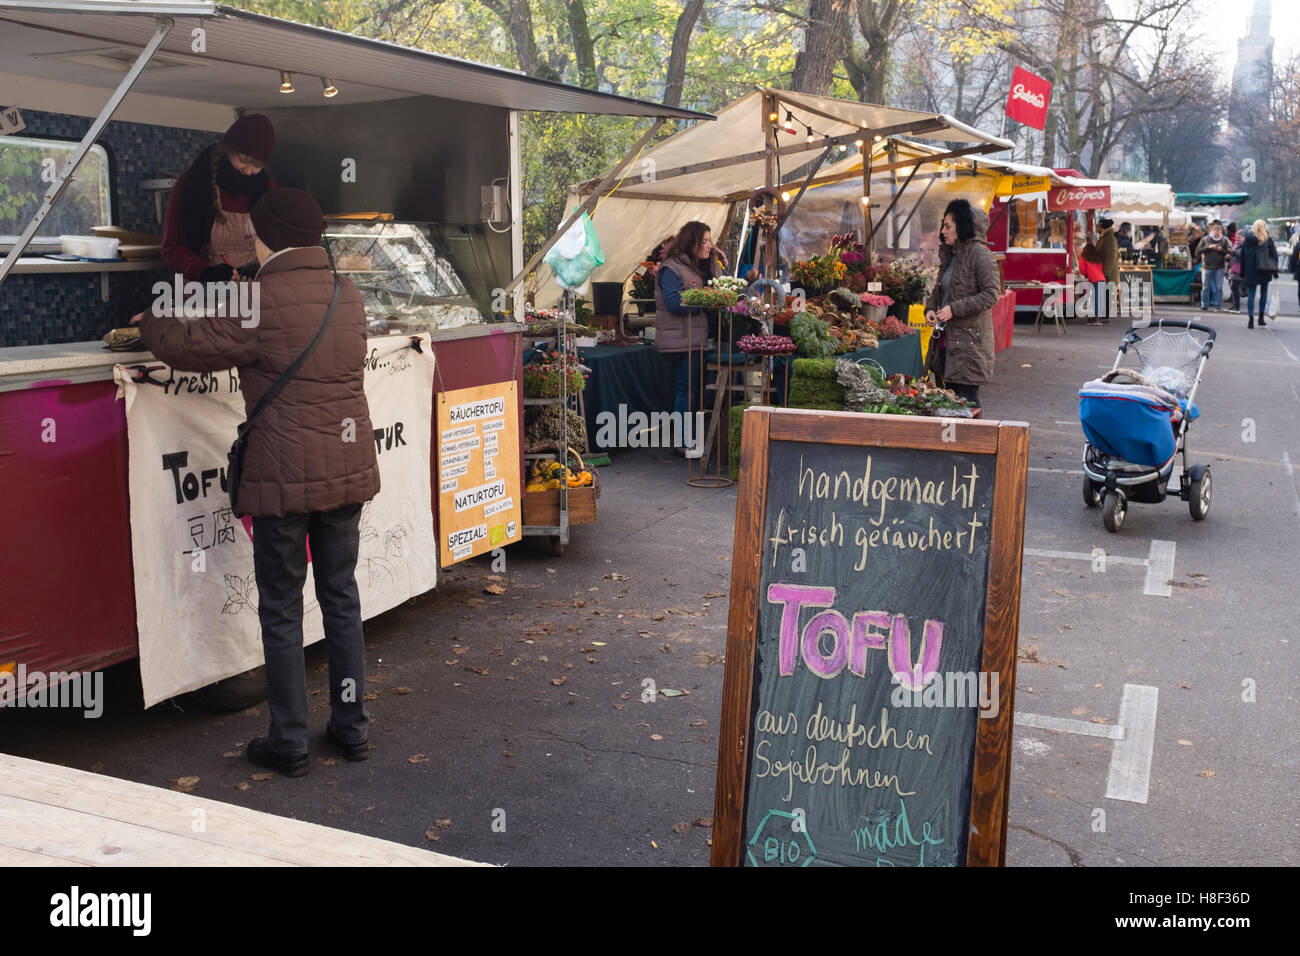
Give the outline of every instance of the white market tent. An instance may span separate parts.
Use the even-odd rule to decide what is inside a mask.
[[[641,153],[602,178],[570,187],[570,206],[585,200],[595,207],[592,216],[606,259],[592,274],[592,281],[623,282],[654,243],[692,219],[708,223],[716,236],[720,235],[736,202],[747,201],[754,191],[769,184],[791,192],[793,205],[803,182],[826,182],[830,172],[815,180],[806,170],[812,162],[814,175],[841,145],[852,146],[859,141],[880,145],[893,136],[917,136],[951,145],[936,152],[931,162],[961,155],[1004,151],[1013,147],[1011,141],[988,135],[949,116],[760,87],[718,111],[715,122],[694,125]],[[549,302],[560,293],[548,269],[539,269],[538,301]],[[873,173],[882,171],[875,159],[884,153],[873,148]],[[798,169],[804,174],[796,181],[790,171]],[[850,176],[840,165],[839,175]]]

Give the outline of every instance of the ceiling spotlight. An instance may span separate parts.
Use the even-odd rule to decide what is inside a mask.
[[[856,146],[861,149],[864,145],[864,140],[858,139],[854,141]]]
[[[326,77],[322,78],[323,91],[325,98],[332,98],[338,94],[338,89],[333,83],[332,79]]]
[[[296,90],[293,85],[290,73],[286,71],[280,71],[281,81],[279,89],[281,93],[292,93]]]
[[[787,191],[783,191],[781,195],[783,201],[787,202],[791,199],[791,194]]]
[[[873,142],[879,142],[882,140],[882,136],[878,135],[877,135],[875,136],[874,137]]]

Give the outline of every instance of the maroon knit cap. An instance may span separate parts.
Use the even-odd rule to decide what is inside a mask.
[[[297,189],[285,188],[268,191],[250,210],[250,220],[258,239],[274,252],[290,247],[318,246],[325,226],[322,210],[309,193]]]
[[[248,114],[238,119],[231,125],[222,138],[222,142],[230,149],[248,156],[263,163],[268,163],[275,147],[275,134],[273,126],[269,118],[261,114]]]

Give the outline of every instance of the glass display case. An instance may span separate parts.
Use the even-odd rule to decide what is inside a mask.
[[[327,219],[324,241],[339,274],[349,277],[364,297],[370,335],[446,330],[489,323],[491,318],[483,315],[449,255],[439,248],[437,223]]]

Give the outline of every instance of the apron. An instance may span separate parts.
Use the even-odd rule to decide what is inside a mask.
[[[247,213],[234,213],[223,210],[226,221],[224,223],[214,219],[209,242],[205,248],[205,254],[210,266],[224,264],[226,258],[237,269],[256,262],[254,242],[254,231],[251,225],[251,216]]]

